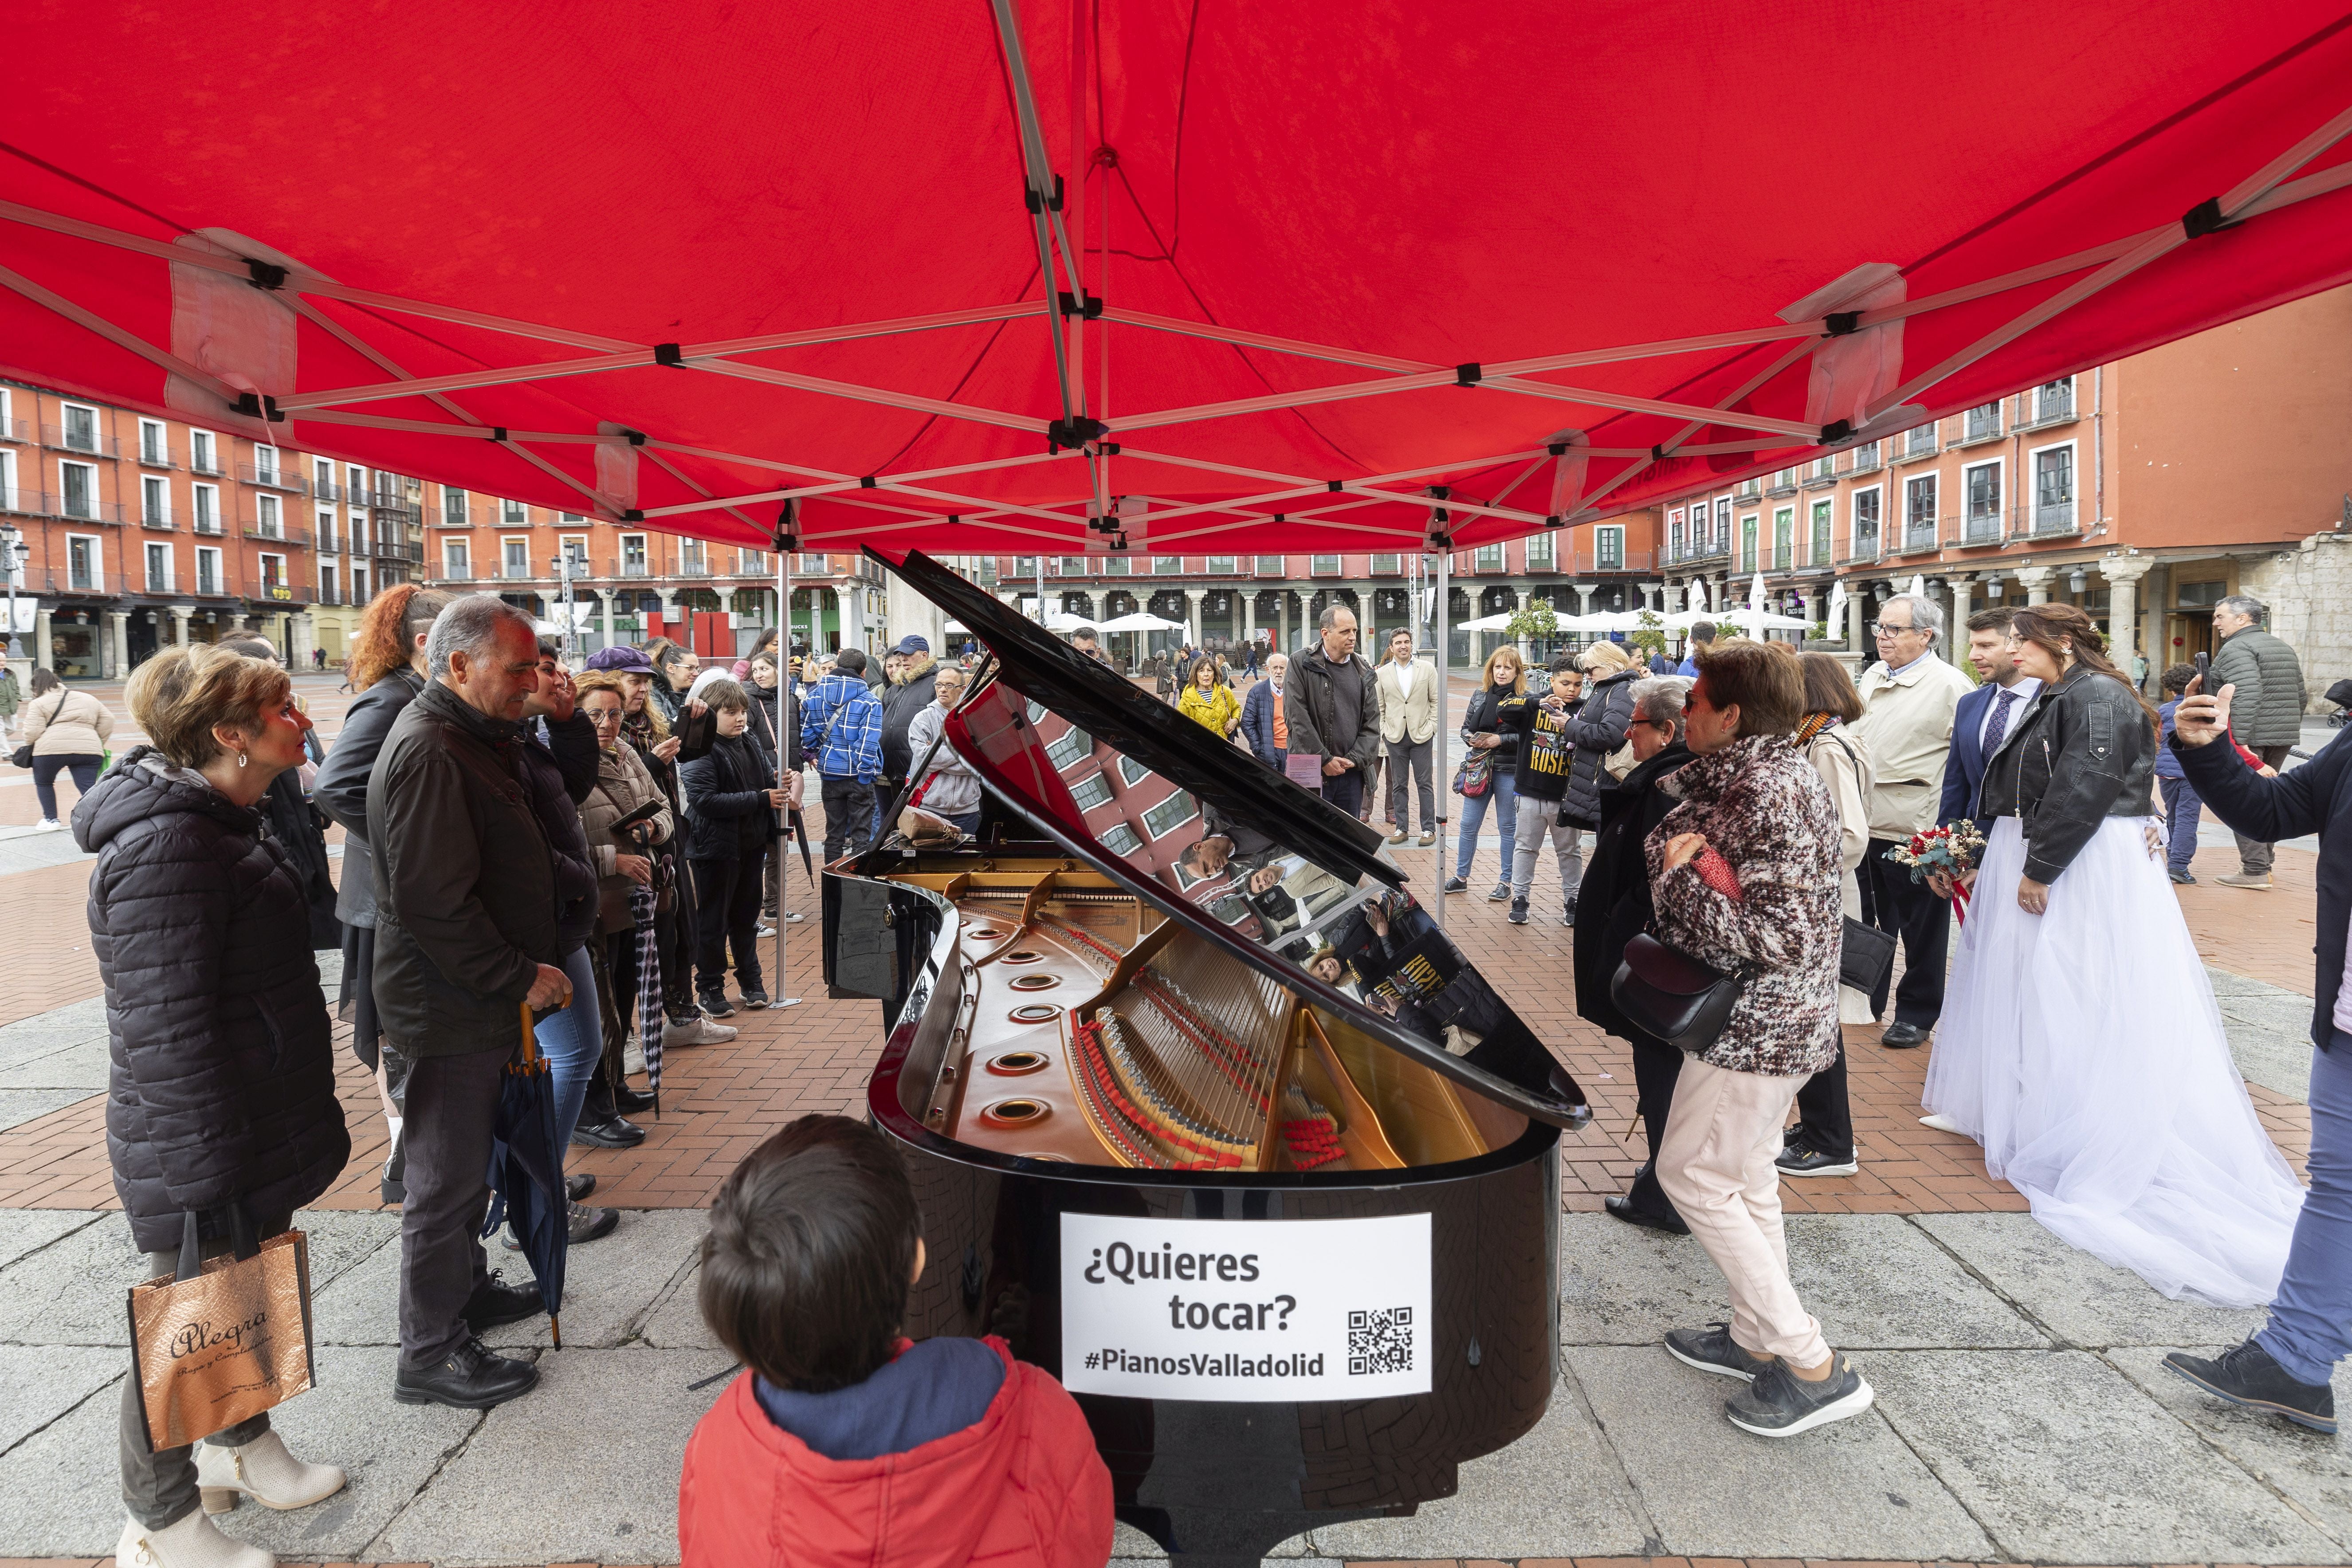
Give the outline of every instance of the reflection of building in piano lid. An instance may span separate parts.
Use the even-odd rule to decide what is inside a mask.
[[[1033,700],[1026,710],[1049,762],[1061,773],[1089,829],[1106,850],[1161,881],[1182,889],[1185,880],[1176,863],[1185,847],[1199,836],[1200,812],[1193,797],[1135,758],[1124,755]]]

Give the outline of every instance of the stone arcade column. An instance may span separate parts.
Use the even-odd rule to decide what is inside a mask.
[[[2142,638],[2137,600],[2137,586],[2155,564],[2153,558],[2116,554],[2103,556],[2097,564],[2108,585],[2110,595],[2109,641],[2111,660],[2129,677],[2132,657],[2136,651],[2147,658],[2150,679],[2161,673],[2158,655],[2150,652]]]
[[[1255,644],[1257,636],[1256,611],[1257,594],[1254,587],[1244,591],[1242,595],[1244,613],[1244,649]]]
[[[2014,569],[2014,574],[2019,584],[2026,592],[2026,603],[2028,606],[2039,605],[2049,601],[2049,586],[2056,574],[2056,568],[2047,565],[2027,565]]]
[[[189,643],[189,624],[194,611],[194,605],[167,605],[167,612],[172,620],[173,646],[185,648]]]
[[[107,613],[105,640],[101,658],[101,668],[108,679],[121,679],[128,675],[127,635],[129,614],[124,611],[110,611]]]
[[[1974,579],[1965,575],[1953,575],[1947,579],[1950,595],[1949,626],[1944,651],[1947,662],[1959,668],[1967,668],[1969,633],[1967,629],[1968,617],[1973,613]]]
[[[1206,590],[1202,588],[1187,588],[1183,590],[1187,603],[1188,641],[1196,650],[1202,647],[1202,609]]]
[[[315,640],[313,616],[306,612],[291,615],[289,618],[289,659],[290,668],[299,671],[310,670]]]
[[[34,657],[37,667],[54,669],[52,629],[52,610],[44,606],[37,609],[35,614]]]

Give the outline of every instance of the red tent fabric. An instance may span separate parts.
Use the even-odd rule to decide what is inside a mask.
[[[2352,279],[2352,24],[2338,4],[1989,0],[1971,8],[1693,1],[1368,9],[1320,1],[886,0],[852,9],[625,0],[490,7],[430,0],[254,13],[202,0],[154,12],[25,0],[11,12],[12,90],[0,104],[0,372],[472,489],[723,539],[761,542],[792,499],[804,548],[1074,552],[1113,533],[1151,551],[1412,549],[1441,502],[1463,544],[1599,515],[1940,414]]]

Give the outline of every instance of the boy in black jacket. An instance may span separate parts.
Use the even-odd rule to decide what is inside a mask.
[[[715,738],[709,754],[685,763],[681,774],[688,812],[688,852],[697,900],[697,986],[701,1010],[714,1019],[732,1016],[724,990],[729,946],[732,946],[739,988],[744,1006],[754,1011],[769,1005],[756,945],[762,889],[762,864],[775,828],[775,813],[787,805],[787,790],[769,787],[770,769],[744,735],[751,701],[740,684],[724,679],[710,682],[702,698],[715,718]]]
[[[1549,690],[1545,695],[1504,696],[1497,705],[1497,731],[1521,736],[1513,776],[1517,803],[1509,921],[1528,924],[1529,898],[1538,847],[1549,833],[1557,857],[1564,901],[1561,924],[1571,925],[1581,868],[1581,830],[1559,820],[1559,806],[1567,790],[1573,749],[1566,731],[1580,700],[1583,679],[1573,655],[1560,654],[1551,661]]]

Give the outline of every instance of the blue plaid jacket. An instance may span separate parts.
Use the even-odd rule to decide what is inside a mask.
[[[871,783],[881,774],[883,708],[861,678],[842,674],[830,675],[808,694],[803,703],[802,744],[803,754],[815,758],[822,774]]]

